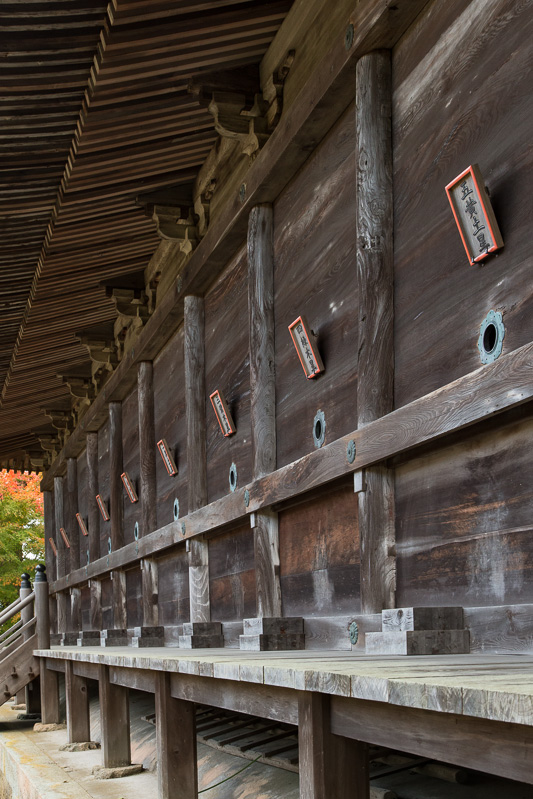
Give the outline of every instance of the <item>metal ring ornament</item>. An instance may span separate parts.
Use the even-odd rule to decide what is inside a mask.
[[[232,463],[229,470],[229,486],[231,492],[235,492],[237,485],[237,468],[235,463]]]
[[[173,504],[173,518],[176,522],[179,518],[179,501],[176,497]]]
[[[505,333],[505,329],[501,313],[491,309],[480,326],[480,331],[477,344],[480,354],[480,359],[483,364],[488,364],[493,362],[501,355]]]
[[[108,554],[111,554],[112,550],[112,542],[111,537],[108,537]]]
[[[320,448],[324,443],[325,439],[326,425],[325,415],[323,411],[319,410],[316,415],[314,419],[313,426],[313,437],[314,443],[316,448]]]
[[[134,537],[135,541],[138,541],[139,539],[139,523],[137,522],[135,522],[134,529]]]
[[[350,464],[351,464],[355,461],[356,453],[356,445],[354,440],[353,439],[348,443],[347,448],[347,459]]]

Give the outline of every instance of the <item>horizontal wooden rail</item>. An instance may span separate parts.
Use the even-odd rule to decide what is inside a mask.
[[[4,645],[5,639],[9,637],[17,630],[19,630],[22,625],[22,620],[20,620],[13,625],[4,632],[0,637],[0,644]]]
[[[250,513],[294,498],[308,491],[319,488],[350,473],[400,454],[408,453],[425,444],[486,420],[499,413],[516,407],[533,399],[533,343],[529,343],[485,366],[329,444],[170,524],[50,584],[51,593],[61,591],[113,570],[134,564],[141,559],[161,552],[187,539],[241,520]],[[347,450],[352,441],[355,445],[356,457],[352,464],[348,461]]]
[[[392,48],[430,0],[359,0],[340,31],[338,40],[316,67],[292,104],[282,116],[280,122],[246,174],[246,195],[243,201],[236,195],[211,223],[206,235],[192,254],[177,282],[170,288],[141,333],[133,348],[119,364],[42,480],[41,490],[52,491],[54,477],[65,473],[67,458],[78,456],[84,448],[86,432],[97,431],[108,418],[107,402],[122,401],[135,386],[137,363],[155,358],[183,321],[184,296],[191,294],[203,294],[216,279],[246,239],[249,212],[257,204],[274,202],[278,196],[355,97],[355,63],[363,54],[378,48]],[[349,27],[352,44],[347,47],[345,37]],[[165,242],[163,248],[166,253],[169,249]]]
[[[19,628],[19,623],[12,628],[13,632],[5,641],[0,651],[0,660],[2,660],[16,648],[12,645],[16,643],[22,643],[22,640],[19,640],[22,634],[27,630],[36,625],[36,619],[34,616],[33,618],[20,627]]]
[[[0,625],[2,625],[18,613],[24,608],[33,602],[35,598],[35,594],[36,593],[32,592],[25,598],[14,603],[0,615]]]

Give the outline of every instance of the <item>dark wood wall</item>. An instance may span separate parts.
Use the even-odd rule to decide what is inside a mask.
[[[140,471],[138,425],[138,402],[137,391],[135,388],[122,403],[123,455],[123,467],[137,487],[137,494],[140,494]],[[126,498],[124,502],[124,543],[131,543],[134,539],[134,528],[137,521],[141,526],[141,513],[140,502],[132,503]]]

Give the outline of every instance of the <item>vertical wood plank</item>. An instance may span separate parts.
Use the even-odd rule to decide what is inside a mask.
[[[273,471],[276,466],[275,374],[274,317],[274,270],[273,247],[273,207],[265,204],[254,207],[250,212],[248,228],[248,267],[249,271],[248,290],[250,345],[251,428],[252,432],[253,466],[253,478],[257,479]]]
[[[34,585],[35,597],[36,630],[39,649],[50,649],[50,617],[49,594],[47,577],[41,565],[37,565]],[[40,664],[41,717],[43,723],[58,723],[60,719],[59,686],[58,673],[46,668],[46,659],[41,657]]]
[[[65,528],[69,537],[70,543],[70,572],[80,567],[80,533],[76,517],[78,510],[78,483],[77,462],[77,458],[67,458],[67,465],[65,516]]]
[[[89,699],[86,679],[82,677],[75,675],[73,670],[74,662],[66,659],[65,664],[66,721],[67,719],[67,737],[68,743],[85,742],[90,742],[90,718]]]
[[[362,427],[393,410],[394,362],[393,331],[393,204],[391,114],[391,51],[375,51],[360,58],[356,67],[356,131],[357,153],[356,176],[357,200],[357,272],[359,299],[359,334],[357,400],[358,427]],[[358,511],[361,553],[361,601],[363,613],[375,613],[395,605],[394,508],[394,478],[387,468],[380,466],[366,470],[367,490],[358,494]]]
[[[173,799],[178,796],[182,799],[198,799],[198,778],[195,703],[173,698],[170,691],[170,674],[166,672],[155,672],[155,700],[158,773],[158,799]]]
[[[330,699],[328,695],[311,692],[301,692],[299,699],[299,719],[298,726],[300,790],[300,799],[369,799],[370,791],[368,764],[368,749],[365,743],[334,735],[330,731]]]
[[[113,624],[115,629],[127,629],[127,603],[126,576],[125,572],[121,570],[111,572],[113,591]]]
[[[108,665],[99,664],[99,697],[103,760],[104,767],[109,768],[130,765],[131,760],[129,699],[129,693],[127,688],[110,683]]]
[[[110,460],[110,505],[111,527],[111,537],[113,552],[121,548],[124,544],[123,515],[124,492],[121,477],[123,469],[122,409],[122,402],[109,402],[109,438]]]
[[[96,579],[91,579],[89,582],[90,596],[90,630],[97,631],[102,629],[102,597],[101,582]]]
[[[54,498],[52,491],[44,491],[43,496],[44,530],[45,530],[45,559],[46,569],[52,581],[58,577],[57,570],[57,563],[49,539],[55,540]]]
[[[150,558],[146,558],[141,561],[142,594],[143,612],[143,626],[148,627],[154,627],[158,625],[158,569],[157,560]]]
[[[69,598],[66,592],[61,591],[56,594],[57,612],[57,633],[63,633],[67,632],[68,618],[68,609]]]
[[[157,527],[156,507],[157,495],[156,491],[155,436],[153,378],[153,363],[144,361],[138,364],[138,404],[140,468],[140,494],[142,518],[140,535],[145,535],[153,531]]]
[[[257,617],[271,617],[278,618],[282,616],[282,610],[280,576],[279,539],[278,514],[270,510],[264,510],[255,515],[254,540],[254,554],[256,577],[257,611]]]
[[[204,301],[202,297],[186,296],[184,306],[184,349],[187,434],[188,504],[189,513],[207,504],[206,433],[205,405],[206,401],[205,380],[205,324]],[[190,622],[210,622],[209,572],[208,542],[199,537],[190,541],[189,562]]]
[[[70,590],[70,601],[71,605],[70,622],[70,630],[80,632],[82,627],[81,589],[78,587],[72,587]]]
[[[58,577],[66,575],[68,571],[68,553],[63,539],[60,533],[60,528],[64,527],[64,486],[63,477],[59,476],[54,478],[54,502],[55,522],[57,557],[57,567]]]
[[[98,433],[94,432],[87,433],[86,444],[87,465],[88,517],[89,547],[89,553],[90,561],[93,562],[100,557],[100,512],[96,500],[96,496],[99,492],[98,483]]]

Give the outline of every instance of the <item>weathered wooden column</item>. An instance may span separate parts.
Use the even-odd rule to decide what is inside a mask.
[[[124,546],[124,528],[123,523],[124,501],[124,494],[121,476],[123,469],[122,406],[122,402],[109,402],[109,440],[110,462],[110,498],[111,540],[112,550],[115,551]],[[113,592],[113,629],[102,630],[101,641],[102,646],[127,645],[126,583],[126,574],[121,570],[116,570],[111,573]]]
[[[128,688],[110,683],[109,666],[100,663],[99,668],[99,700],[102,744],[103,766],[107,769],[130,766],[131,762],[130,729],[129,697]]]
[[[54,478],[54,499],[55,521],[57,556],[57,569],[58,577],[66,576],[68,570],[68,552],[60,531],[64,526],[64,486],[63,477],[59,476]],[[64,643],[64,636],[67,631],[67,624],[68,614],[67,610],[68,602],[68,597],[66,591],[61,591],[56,594],[57,610],[57,632],[61,636],[60,643]]]
[[[174,799],[178,796],[182,799],[198,799],[198,776],[195,703],[172,697],[170,690],[170,674],[166,672],[155,672],[155,702],[158,775],[158,799]]]
[[[359,310],[359,349],[357,395],[358,426],[362,427],[393,410],[394,372],[393,321],[393,206],[391,112],[391,51],[374,51],[362,57],[356,66],[357,232],[357,267]],[[396,580],[394,508],[394,474],[384,464],[365,469],[364,480],[358,480],[358,511],[361,559],[361,608],[363,613],[379,613],[382,609],[394,607]]]
[[[145,536],[157,528],[157,504],[156,464],[155,460],[156,448],[154,406],[153,363],[144,361],[138,364],[138,413],[140,469],[140,496],[142,517],[140,535]],[[164,629],[158,626],[158,572],[156,559],[146,558],[141,563],[142,587],[142,604],[143,626],[134,629],[133,646],[153,646],[164,645]]]
[[[365,743],[356,741],[332,734],[330,727],[330,695],[311,692],[301,692],[299,699],[298,741],[299,749],[300,799],[369,799],[368,747]]]
[[[68,458],[67,465],[65,507],[64,519],[65,527],[70,543],[70,571],[80,568],[81,563],[80,556],[80,542],[79,529],[76,517],[78,510],[78,491],[77,458]],[[63,640],[64,645],[76,645],[82,625],[81,616],[81,592],[80,588],[72,587],[70,591],[70,616],[68,630],[64,635]]]
[[[248,293],[250,348],[251,427],[253,467],[253,478],[257,479],[273,471],[276,467],[275,357],[274,324],[274,265],[273,242],[273,207],[265,204],[254,207],[250,212],[248,228]],[[279,545],[278,514],[269,508],[250,515],[250,519],[254,534],[254,549],[257,605],[257,618],[243,620],[244,635],[240,636],[240,648],[256,650],[280,649],[280,636],[284,641],[283,648],[299,648],[304,647],[303,618],[282,619],[281,589],[279,575]]]
[[[57,576],[57,570],[56,559],[49,539],[54,540],[54,499],[52,491],[43,491],[43,498],[44,525],[45,537],[45,553],[46,567],[50,575],[52,580]]]
[[[39,678],[37,678],[19,691],[16,696],[17,704],[24,703],[26,707],[26,711],[25,715],[29,716],[40,713],[40,701]],[[25,572],[21,576],[21,583],[19,593],[20,600],[24,600],[32,593],[32,589],[29,574]],[[23,625],[30,622],[34,615],[34,606],[31,604],[23,608],[20,612],[20,617]],[[34,634],[35,630],[30,628],[24,631],[23,636],[23,640],[27,640]]]
[[[50,649],[50,630],[49,597],[48,584],[44,565],[37,565],[34,584],[35,600],[36,629],[38,649]],[[42,723],[60,723],[60,710],[58,673],[46,668],[46,659],[41,657],[40,668],[41,712]]]
[[[96,497],[99,492],[98,463],[98,432],[89,432],[86,437],[88,522],[89,544],[89,562],[92,563],[100,558],[100,520],[101,516]],[[100,644],[101,616],[101,587],[98,580],[93,579],[89,580],[90,593],[90,630],[81,630],[78,640],[78,645],[85,646],[94,646]]]
[[[206,431],[205,405],[206,401],[205,380],[205,318],[203,297],[186,296],[184,302],[184,349],[187,437],[188,505],[189,513],[207,504]],[[201,535],[188,541],[189,560],[190,624],[184,624],[184,634],[180,639],[180,645],[186,647],[223,646],[222,628],[220,623],[211,622],[209,586],[209,560],[208,543]]]
[[[83,743],[90,743],[90,716],[89,699],[86,678],[74,674],[74,661],[65,660],[65,682],[66,704],[67,736],[68,744]]]

